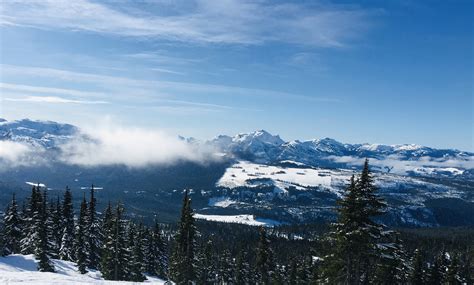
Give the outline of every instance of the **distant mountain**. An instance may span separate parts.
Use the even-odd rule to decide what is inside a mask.
[[[239,134],[233,137],[221,135],[206,143],[219,150],[239,158],[258,163],[279,163],[283,161],[291,161],[317,167],[350,168],[356,165],[361,165],[361,159],[372,158],[374,167],[380,171],[419,176],[456,176],[463,175],[468,170],[474,168],[474,153],[450,149],[438,149],[410,144],[393,145],[371,144],[345,144],[330,138],[317,139],[305,141],[296,140],[288,142],[283,141],[280,137],[271,134],[263,130],[259,130],[248,134]]]
[[[264,130],[259,130],[246,134],[238,134],[234,136],[220,135],[209,141],[201,142],[193,138],[180,137],[180,139],[194,146],[202,145],[234,158],[246,160],[257,163],[272,164],[290,161],[316,167],[347,168],[353,168],[361,165],[361,159],[370,158],[375,170],[406,175],[432,177],[462,177],[470,179],[474,178],[472,172],[474,168],[474,153],[467,152],[454,149],[437,149],[429,147],[411,144],[389,145],[362,143],[364,144],[345,144],[330,138],[326,138],[303,141],[295,140],[286,142],[277,135],[273,135]],[[46,149],[56,149],[64,143],[79,135],[87,138],[77,126],[49,121],[35,121],[27,119],[15,121],[7,121],[0,118],[0,140],[6,140],[25,143],[37,147],[42,147]]]
[[[4,207],[11,197],[11,192],[16,192],[19,198],[28,194],[31,183],[42,183],[50,192],[50,196],[61,195],[66,184],[72,189],[75,198],[79,199],[86,188],[93,183],[101,188],[97,195],[104,203],[110,199],[123,201],[130,206],[130,214],[147,217],[157,213],[169,222],[178,215],[183,189],[192,189],[193,205],[198,213],[208,215],[251,215],[286,223],[327,221],[334,218],[334,204],[341,196],[350,176],[357,173],[365,158],[370,158],[370,163],[379,192],[389,203],[388,213],[382,218],[388,224],[403,226],[453,226],[474,225],[474,153],[451,149],[438,149],[417,145],[345,144],[329,138],[287,141],[264,130],[232,136],[220,135],[209,141],[200,141],[193,138],[179,137],[179,140],[192,146],[192,151],[202,148],[215,153],[219,159],[201,162],[181,160],[173,164],[154,165],[138,168],[118,164],[90,166],[75,165],[59,159],[63,144],[79,137],[84,140],[91,139],[76,126],[47,121],[34,121],[30,120],[8,121],[0,119],[0,141],[15,142],[32,146],[47,163],[34,163],[27,158],[25,163],[14,166],[8,158],[4,164],[0,156],[0,208]],[[6,144],[0,147],[10,147]]]

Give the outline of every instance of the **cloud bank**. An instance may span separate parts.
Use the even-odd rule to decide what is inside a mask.
[[[60,160],[66,163],[84,166],[115,165],[125,165],[131,167],[143,167],[156,164],[172,164],[181,161],[190,161],[203,163],[209,160],[210,154],[202,150],[162,131],[133,128],[128,128],[109,126],[103,126],[93,129],[89,129],[85,131],[86,136],[79,136],[61,146],[62,154]]]

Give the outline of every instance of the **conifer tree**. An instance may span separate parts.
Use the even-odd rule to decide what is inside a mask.
[[[444,279],[443,268],[443,259],[442,255],[440,255],[435,258],[432,266],[429,271],[429,276],[427,282],[431,285],[439,285],[443,284]]]
[[[191,200],[188,191],[186,190],[184,195],[180,221],[178,231],[175,240],[175,247],[172,258],[171,269],[171,273],[174,281],[178,284],[186,284],[195,280],[195,262],[194,253],[196,229],[194,223],[193,212],[191,206]]]
[[[161,231],[160,227],[157,221],[155,222],[153,230],[148,233],[147,245],[146,254],[146,272],[164,279],[166,278],[167,266],[168,262],[166,252],[166,247]]]
[[[234,275],[235,284],[248,284],[248,268],[249,266],[245,258],[244,253],[243,251],[239,251],[239,252],[236,259],[236,266],[235,270]]]
[[[33,186],[32,189],[31,195],[29,199],[28,204],[24,211],[24,224],[23,228],[24,234],[20,244],[22,254],[32,254],[35,252],[35,248],[39,242],[39,231],[41,211],[41,195],[40,191],[39,186]]]
[[[197,279],[199,284],[212,284],[217,282],[216,277],[217,272],[215,266],[214,247],[212,239],[208,239],[206,242],[199,247],[198,257],[199,265],[198,271],[198,275]]]
[[[256,263],[257,279],[259,284],[269,284],[271,280],[272,276],[274,272],[274,268],[272,252],[269,246],[270,242],[267,237],[265,228],[261,227],[259,231],[259,238],[258,245],[256,251]]]
[[[88,208],[87,221],[87,231],[88,243],[87,241],[88,249],[87,248],[88,256],[88,267],[92,269],[97,269],[99,265],[100,258],[101,240],[101,230],[99,222],[97,218],[96,209],[96,204],[97,202],[94,193],[94,187],[92,184],[90,191],[90,199]]]
[[[129,280],[129,270],[128,266],[129,260],[129,255],[127,249],[125,227],[123,218],[123,214],[124,210],[122,204],[117,204],[115,212],[113,219],[112,228],[112,237],[110,241],[108,241],[112,243],[107,245],[111,250],[111,256],[112,256],[110,265],[112,270],[111,275],[111,280]]]
[[[461,279],[459,275],[459,260],[457,255],[453,255],[451,258],[451,262],[447,268],[446,277],[446,284],[449,285],[462,284]]]
[[[392,240],[386,243],[380,243],[379,247],[382,252],[381,256],[377,262],[377,266],[376,279],[378,283],[399,284],[405,283],[408,278],[408,267],[407,263],[405,259],[405,253],[402,246],[397,234],[393,233],[391,238]]]
[[[80,210],[79,219],[76,227],[75,250],[75,256],[78,269],[81,274],[85,274],[87,271],[87,265],[88,263],[87,258],[88,254],[87,249],[88,249],[87,242],[88,239],[86,230],[87,228],[87,202],[84,196],[81,203]]]
[[[140,232],[139,228],[132,224],[131,224],[129,228],[129,233],[128,237],[129,243],[128,242],[129,247],[130,259],[129,265],[130,269],[129,278],[130,281],[141,282],[146,279],[142,272],[143,268],[144,258],[142,248],[142,240],[143,238]]]
[[[5,213],[4,220],[3,243],[3,249],[2,254],[5,255],[20,253],[21,229],[21,225],[17,207],[17,203],[15,198],[15,194],[13,194],[12,200],[9,205]]]
[[[72,201],[72,195],[69,188],[66,186],[62,208],[62,216],[63,220],[62,225],[62,233],[60,250],[59,255],[62,260],[75,261],[74,254],[74,215]]]
[[[110,202],[109,202],[104,215],[102,222],[102,232],[103,232],[101,245],[102,243],[101,251],[100,270],[104,279],[109,280],[113,278],[113,258],[114,258],[112,249],[113,243],[113,217],[112,208]]]
[[[40,199],[38,203],[42,203],[38,207],[39,214],[37,219],[35,214],[33,219],[35,223],[37,223],[36,229],[39,229],[37,234],[38,238],[36,241],[34,253],[36,258],[38,261],[38,270],[42,272],[54,272],[54,266],[50,259],[50,244],[48,238],[48,226],[47,222],[48,218],[48,212],[46,191],[44,191],[42,199]],[[41,196],[38,191],[39,197]]]
[[[424,271],[423,258],[420,250],[416,248],[415,253],[413,259],[413,263],[412,261],[413,267],[412,272],[410,278],[410,283],[413,285],[423,285],[424,283]]]
[[[330,234],[330,243],[331,253],[325,257],[323,272],[323,282],[334,283],[358,284],[371,282],[374,278],[376,265],[382,255],[382,250],[384,247],[380,245],[384,238],[388,238],[389,231],[384,231],[384,226],[376,222],[374,218],[384,213],[385,203],[376,193],[377,188],[374,185],[372,176],[369,169],[368,160],[366,160],[361,174],[357,181],[352,177],[343,199],[339,203],[339,208],[337,209],[339,216],[338,221],[333,226],[333,230]]]
[[[50,245],[51,258],[59,258],[59,254],[61,235],[61,211],[58,212],[58,207],[59,200],[55,203],[51,200],[49,204],[49,208],[48,223],[50,228],[48,232],[48,238]]]

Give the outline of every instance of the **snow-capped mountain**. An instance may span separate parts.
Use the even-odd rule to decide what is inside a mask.
[[[316,167],[349,168],[362,165],[361,160],[369,157],[375,170],[407,175],[438,177],[465,176],[471,179],[474,166],[474,154],[453,149],[438,149],[410,144],[394,145],[372,144],[367,143],[359,144],[345,144],[330,138],[326,138],[303,141],[295,140],[286,142],[277,135],[273,135],[264,130],[258,130],[253,132],[234,136],[220,135],[209,141],[201,142],[193,138],[180,137],[181,140],[196,147],[200,145],[234,158],[247,160],[257,163],[272,164],[290,161]],[[27,119],[15,121],[7,121],[0,118],[0,140],[4,140],[25,143],[37,147],[42,147],[46,149],[60,149],[61,145],[77,136],[85,137],[77,126],[48,121],[35,121]]]
[[[330,138],[317,139],[305,141],[296,140],[285,142],[279,136],[275,136],[265,131],[261,130],[246,134],[240,134],[233,137],[220,135],[207,143],[219,150],[239,158],[259,163],[271,164],[286,161],[291,161],[317,167],[351,168],[355,165],[361,165],[361,159],[371,158],[376,169],[385,172],[393,172],[401,174],[428,176],[454,176],[461,175],[467,170],[474,168],[474,154],[467,152],[451,149],[438,149],[411,144],[393,145],[371,144],[367,143],[361,144],[345,144]]]
[[[8,140],[18,142],[26,143],[36,147],[40,146],[49,149],[54,148],[63,143],[64,143],[74,137],[79,131],[78,127],[68,124],[62,124],[50,121],[34,121],[29,119],[25,119],[16,121],[8,121],[0,118],[0,140]]]
[[[301,222],[330,219],[334,217],[333,207],[337,199],[341,196],[350,176],[357,173],[365,158],[370,158],[370,165],[381,194],[390,204],[388,223],[399,225],[470,225],[474,223],[471,217],[473,200],[474,170],[472,153],[449,149],[443,150],[415,145],[345,144],[330,138],[326,138],[303,141],[285,141],[278,136],[263,130],[232,136],[220,135],[211,140],[203,142],[192,138],[181,137],[175,141],[191,147],[186,151],[199,152],[200,148],[219,154],[215,160],[211,159],[205,162],[181,160],[175,164],[163,165],[150,164],[140,168],[130,168],[127,164],[87,165],[75,164],[64,158],[64,144],[75,147],[78,135],[95,143],[95,139],[87,137],[78,127],[52,122],[25,120],[15,121],[0,120],[0,148],[9,148],[15,143],[32,146],[48,164],[34,163],[33,155],[26,151],[25,163],[14,166],[14,160],[8,160],[9,149],[0,149],[0,187],[4,193],[15,188],[30,187],[26,182],[31,181],[44,183],[52,191],[61,191],[66,184],[80,192],[84,185],[96,184],[103,187],[102,195],[127,201],[139,211],[155,212],[158,206],[166,211],[162,215],[171,216],[172,211],[178,209],[182,197],[179,189],[193,188],[193,201],[198,213],[205,215],[227,214],[240,215],[261,214],[276,221]],[[76,155],[81,151],[87,151],[94,157],[100,149],[87,144],[65,155]],[[140,141],[133,137],[133,147],[140,147]],[[0,196],[0,202],[7,202],[10,196]],[[124,155],[123,148],[118,148],[117,155]],[[6,156],[6,163],[2,163],[2,155]],[[20,147],[12,152],[24,149]],[[107,155],[116,153],[108,151]]]

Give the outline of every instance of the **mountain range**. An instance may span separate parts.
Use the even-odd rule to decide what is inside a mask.
[[[205,162],[181,159],[171,164],[148,164],[142,167],[130,167],[126,164],[100,165],[80,165],[57,159],[64,150],[63,146],[78,139],[101,145],[100,139],[91,136],[76,126],[48,121],[35,121],[27,119],[15,121],[0,120],[0,142],[8,142],[30,147],[44,159],[42,163],[23,164],[17,165],[1,155],[8,154],[8,150],[0,150],[0,188],[4,190],[0,196],[0,206],[6,206],[10,192],[28,190],[28,184],[40,182],[50,191],[60,193],[66,184],[79,193],[93,183],[104,189],[98,193],[106,199],[120,199],[132,205],[133,214],[146,216],[156,212],[170,220],[174,219],[181,197],[182,189],[191,188],[195,207],[200,217],[230,214],[250,214],[284,223],[332,220],[334,216],[333,208],[336,200],[340,198],[350,176],[358,171],[365,159],[369,158],[377,185],[381,193],[389,203],[389,211],[384,218],[387,223],[403,226],[474,225],[474,153],[452,149],[439,149],[411,144],[393,145],[371,144],[345,144],[330,138],[326,138],[303,141],[286,141],[263,130],[233,136],[221,135],[206,141],[181,137],[175,139],[196,152],[202,152],[211,159]],[[4,148],[12,146],[8,144],[0,144]]]

